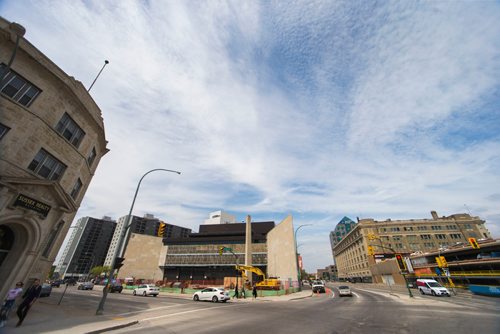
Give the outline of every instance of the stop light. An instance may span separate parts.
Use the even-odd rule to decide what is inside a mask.
[[[374,250],[373,246],[368,246],[368,255],[372,255],[370,256],[374,255]]]
[[[440,260],[441,260],[442,267],[448,267],[447,261],[446,260],[444,256],[440,256]]]
[[[367,235],[367,236],[369,240],[373,240],[377,239],[376,235],[371,233]]]
[[[402,255],[400,254],[395,254],[396,259],[398,266],[401,271],[406,271],[406,265]]]
[[[468,238],[468,240],[473,249],[479,249],[480,247],[477,242],[475,238]]]
[[[224,251],[224,247],[222,246],[220,246],[219,249],[219,255],[222,255]]]
[[[117,257],[116,256],[115,261],[113,269],[119,269],[124,265],[123,262],[126,259],[122,257]]]
[[[161,222],[158,228],[158,234],[156,234],[160,237],[164,237],[163,236],[165,232],[166,224],[167,223]]]
[[[442,262],[441,257],[435,257],[436,262],[439,268],[442,268],[443,267],[443,263]]]

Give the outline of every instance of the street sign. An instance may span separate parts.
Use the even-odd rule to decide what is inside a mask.
[[[450,277],[450,273],[448,268],[442,268],[445,275],[445,276]]]

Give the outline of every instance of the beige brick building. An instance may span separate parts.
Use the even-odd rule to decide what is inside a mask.
[[[11,67],[7,67],[14,51],[16,38],[9,22],[0,17],[0,73],[5,74],[0,83],[0,283],[0,298],[4,297],[6,292],[17,281],[27,282],[35,278],[45,279],[67,232],[102,156],[107,152],[103,121],[100,110],[82,84],[65,73],[25,39],[21,38],[16,56]]]
[[[128,243],[124,257],[125,257],[124,265],[119,272],[119,278],[125,279],[128,278],[141,279],[153,282],[160,280],[163,280],[163,272],[159,265],[163,265],[163,259],[160,260],[163,246],[162,239],[161,237],[132,233]]]
[[[436,212],[431,211],[432,219],[421,219],[376,221],[372,219],[361,219],[352,231],[348,234],[334,247],[335,259],[340,279],[352,279],[370,281],[372,274],[369,266],[377,261],[393,257],[394,253],[408,254],[420,251],[425,252],[462,242],[466,243],[468,238],[473,237],[479,239],[492,237],[484,225],[485,222],[478,217],[474,217],[467,214],[455,214],[448,216],[439,217]],[[368,245],[374,249],[374,256],[368,255]]]

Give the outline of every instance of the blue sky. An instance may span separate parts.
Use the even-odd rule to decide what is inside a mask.
[[[0,2],[1,16],[26,26],[26,38],[65,71],[88,87],[107,58],[110,62],[90,93],[102,110],[110,151],[102,160],[76,218],[126,215],[139,177],[149,169],[162,168],[181,170],[182,174],[153,173],[144,180],[133,214],[153,213],[171,223],[196,229],[211,211],[223,209],[243,220],[248,213],[256,220],[273,220],[278,222],[293,213],[295,226],[313,224],[300,230],[298,239],[308,272],[332,264],[328,234],[342,217],[383,219],[430,218],[431,209],[443,216],[468,211],[483,218],[494,237],[500,237],[500,65],[499,2],[327,1],[40,1],[9,0]]]

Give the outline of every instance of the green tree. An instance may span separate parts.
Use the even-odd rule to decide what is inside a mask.
[[[95,266],[97,267],[93,267],[90,271],[90,274],[94,277],[100,276],[103,273],[105,273],[107,277],[112,269],[108,266]]]

